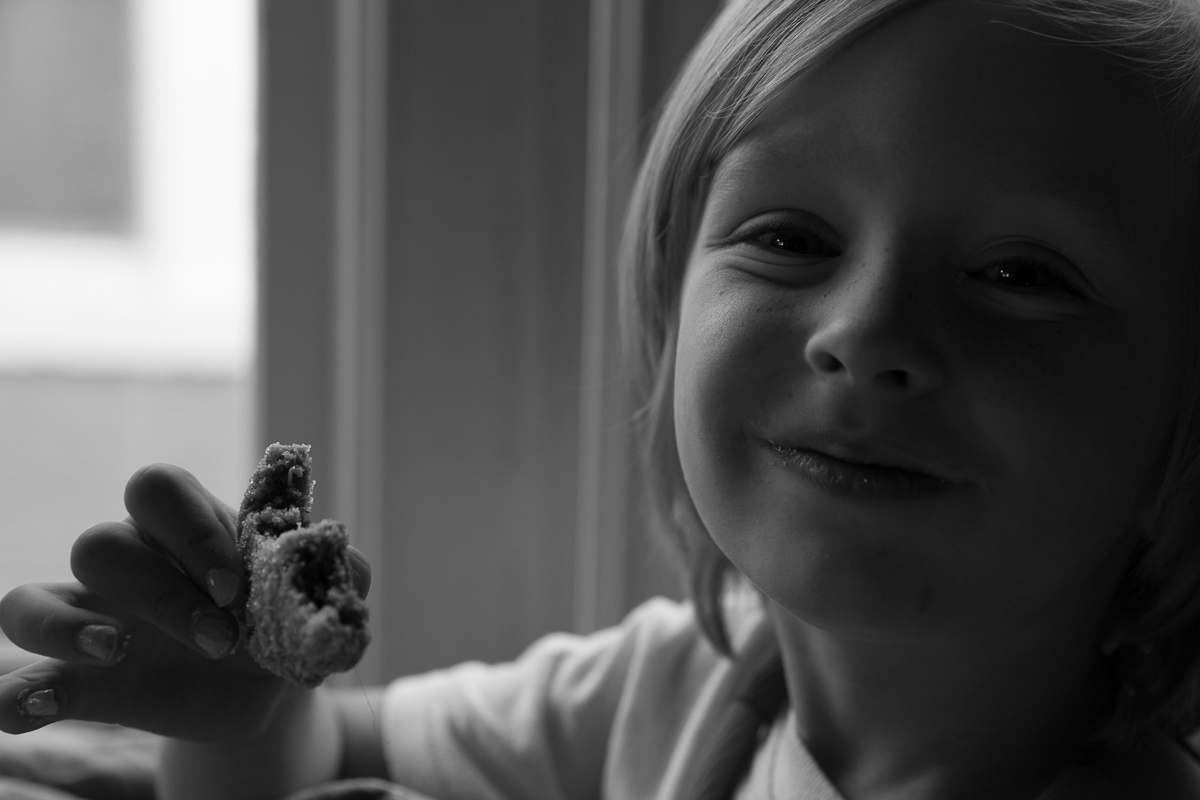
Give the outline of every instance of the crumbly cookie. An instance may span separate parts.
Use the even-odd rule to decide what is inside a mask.
[[[264,668],[294,684],[312,687],[329,675],[350,669],[359,661],[369,641],[366,606],[355,590],[346,550],[348,540],[343,524],[329,519],[310,525],[312,498],[311,457],[308,444],[270,445],[250,481],[237,516],[237,547],[246,561],[251,590],[239,618],[249,653]]]

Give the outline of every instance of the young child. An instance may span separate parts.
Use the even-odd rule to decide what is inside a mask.
[[[21,587],[3,600],[0,619],[14,642],[52,658],[0,680],[0,728],[21,732],[64,717],[118,722],[173,736],[163,761],[163,798],[270,798],[342,775],[381,774],[435,798],[797,798],[831,800],[982,798],[1200,798],[1200,768],[1181,742],[1200,722],[1200,431],[1196,268],[1200,265],[1200,4],[1192,0],[745,0],[731,3],[696,50],[666,104],[634,194],[624,271],[630,339],[646,373],[645,437],[663,518],[678,537],[691,575],[692,603],[648,602],[617,628],[588,637],[550,636],[509,666],[470,665],[401,680],[366,695],[287,688],[235,652],[230,609],[246,596],[227,509],[181,470],[156,466],[133,476],[125,497],[131,519],[90,529],[72,553],[78,585]]]

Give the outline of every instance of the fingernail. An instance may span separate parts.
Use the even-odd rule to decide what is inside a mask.
[[[218,606],[224,607],[233,602],[239,592],[240,581],[233,572],[225,568],[214,568],[207,573],[205,579],[210,596]]]
[[[192,640],[197,647],[209,657],[215,659],[223,657],[231,651],[234,641],[235,629],[231,621],[217,614],[207,613],[197,610],[193,615],[193,621],[190,634]]]
[[[107,662],[118,661],[123,655],[124,645],[115,626],[100,624],[89,624],[80,629],[76,636],[76,647],[81,653]]]
[[[25,690],[18,695],[18,712],[25,717],[42,719],[58,715],[59,707],[54,690],[48,688],[40,690]]]

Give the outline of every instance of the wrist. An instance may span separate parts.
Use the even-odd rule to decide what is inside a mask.
[[[264,727],[248,739],[232,743],[204,743],[168,740],[164,745],[160,762],[157,791],[161,800],[238,800],[245,798],[284,795],[295,790],[336,778],[341,770],[342,732],[333,704],[324,690],[289,686],[281,694]]]

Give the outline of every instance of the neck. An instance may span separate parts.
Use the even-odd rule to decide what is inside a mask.
[[[1025,629],[936,643],[883,641],[841,636],[807,624],[774,604],[770,611],[781,645],[788,688],[801,739],[833,783],[850,800],[877,798],[1037,797],[1064,767],[1081,759],[1089,735],[1110,694],[1110,685],[1092,636],[1063,637],[1058,630],[1036,639]]]

